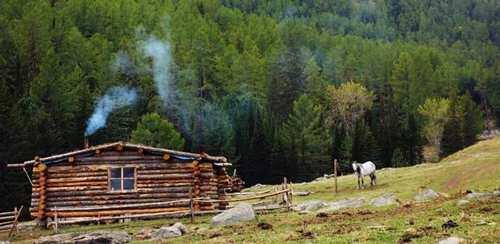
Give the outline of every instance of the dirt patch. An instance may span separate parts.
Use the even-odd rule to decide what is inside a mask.
[[[495,210],[494,208],[487,206],[482,208],[481,209],[480,207],[479,212],[484,213],[493,212],[491,211]]]
[[[208,238],[212,239],[218,237],[222,236],[222,233],[220,232],[214,232],[210,234],[209,234]]]
[[[435,236],[439,233],[438,229],[432,226],[423,226],[425,227],[414,228],[410,228],[405,231],[398,241],[398,243],[408,243],[412,241],[412,239],[417,239],[426,236]],[[441,234],[439,234],[439,236],[444,236]]]
[[[355,231],[360,230],[360,227],[356,225],[350,224],[339,224],[341,225],[337,225],[333,226],[333,230],[330,232],[328,233],[335,234],[346,234]]]
[[[454,177],[453,178],[446,182],[445,187],[448,190],[452,189],[456,189],[459,185],[461,181],[461,176],[458,175]]]
[[[361,210],[356,212],[355,211],[355,215],[369,215],[374,214],[374,212],[367,210]]]
[[[268,230],[273,228],[274,227],[270,224],[265,222],[261,222],[257,225],[260,229],[264,230]]]

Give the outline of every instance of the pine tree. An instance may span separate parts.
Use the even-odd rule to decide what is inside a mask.
[[[451,154],[463,148],[464,148],[464,132],[466,125],[464,124],[465,112],[463,105],[460,98],[456,95],[452,95],[450,99],[449,119],[444,127],[443,136],[441,144],[442,144],[441,156],[443,157]]]
[[[393,151],[392,156],[391,163],[392,167],[402,167],[407,165],[407,164],[405,160],[404,156],[400,148],[397,148]]]
[[[442,156],[447,156],[476,142],[478,134],[482,131],[483,125],[483,121],[481,112],[476,104],[472,100],[469,94],[466,94],[459,97],[453,94],[450,100],[450,118],[444,128],[442,143]]]
[[[141,120],[137,125],[137,128],[132,132],[131,137],[131,142],[136,143],[142,144],[150,146],[170,149],[177,150],[183,150],[185,142],[180,133],[176,131],[174,125],[167,120],[161,118],[159,114],[154,113],[150,113],[143,116]]]
[[[464,147],[467,147],[473,144],[477,141],[477,137],[482,131],[484,127],[484,122],[483,115],[478,105],[474,103],[470,95],[468,94],[463,95],[460,100],[464,110],[464,129],[463,134],[464,138],[463,139]]]
[[[303,95],[294,103],[293,110],[284,124],[281,130],[281,140],[286,149],[286,154],[292,156],[296,164],[297,179],[302,180],[307,180],[325,173],[329,169],[331,137],[328,129],[326,129],[322,120],[321,107],[313,103],[310,97]]]

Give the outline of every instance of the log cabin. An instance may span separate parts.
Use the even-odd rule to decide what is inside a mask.
[[[24,166],[33,165],[32,182],[32,197],[30,211],[31,215],[41,223],[45,223],[57,214],[58,219],[66,220],[88,218],[101,218],[107,216],[144,216],[164,213],[188,211],[208,211],[216,209],[224,209],[228,204],[224,201],[226,191],[231,188],[231,178],[227,175],[225,167],[230,166],[225,157],[211,156],[205,153],[199,154],[177,151],[122,142],[117,142],[90,147],[75,151],[43,158],[37,157],[33,160],[24,162]],[[212,202],[196,202],[185,201],[193,198],[220,200]]]

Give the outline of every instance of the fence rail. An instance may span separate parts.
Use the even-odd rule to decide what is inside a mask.
[[[292,190],[287,182],[285,177],[283,184],[278,188],[262,192],[258,192],[259,195],[236,198],[221,199],[199,198],[188,198],[171,201],[150,203],[132,204],[124,204],[108,206],[90,207],[58,207],[50,208],[47,210],[55,212],[54,219],[47,223],[47,227],[53,227],[56,232],[60,224],[72,224],[90,222],[95,222],[99,223],[103,221],[130,219],[142,219],[168,217],[183,217],[190,216],[192,222],[195,215],[212,214],[221,212],[225,210],[194,210],[194,203],[226,203],[246,201],[259,200],[274,197],[279,197],[282,205],[276,205],[269,207],[256,207],[253,209],[257,212],[263,212],[280,209],[286,209],[290,210],[292,205]],[[189,210],[183,211],[178,211],[162,212],[142,214],[136,214],[113,216],[105,216],[87,217],[68,219],[58,219],[58,212],[71,211],[94,211],[114,209],[124,209],[140,207],[155,207],[176,204],[178,203],[188,203]],[[227,206],[230,208],[233,206]]]
[[[23,208],[23,206],[21,206],[19,210],[15,206],[14,211],[6,212],[0,212],[0,232],[9,232],[8,236],[9,238],[14,235],[17,231],[17,227],[19,216]]]

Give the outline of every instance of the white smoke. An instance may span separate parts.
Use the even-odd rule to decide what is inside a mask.
[[[171,50],[169,42],[165,41],[161,41],[154,36],[150,36],[148,39],[142,42],[140,46],[146,57],[151,57],[153,60],[153,77],[158,94],[162,100],[166,106],[171,100],[171,78],[170,71],[172,59],[171,56]]]
[[[136,72],[135,69],[136,69],[132,61],[127,53],[121,50],[116,54],[116,56],[114,61],[111,65],[111,70],[116,73],[121,72],[128,76],[132,75]]]
[[[100,98],[96,106],[92,115],[87,122],[87,127],[85,132],[85,136],[93,135],[97,130],[106,126],[106,122],[109,115],[113,110],[126,106],[131,105],[135,103],[137,99],[137,92],[135,88],[121,87],[113,87],[108,89],[104,96]]]

